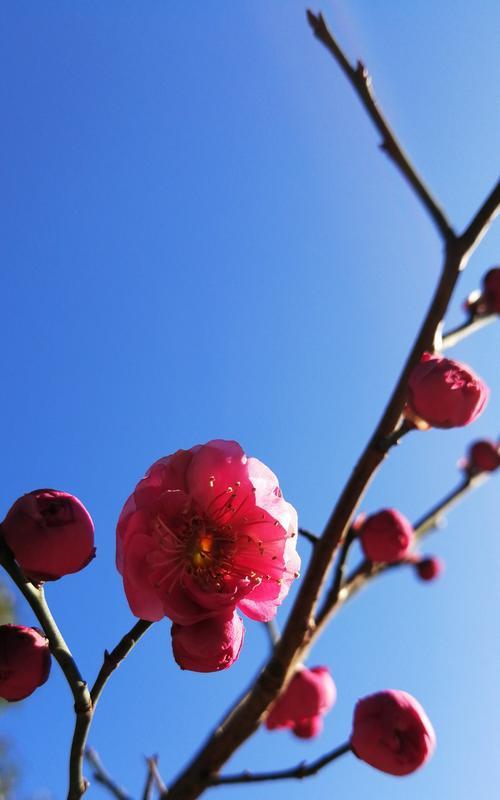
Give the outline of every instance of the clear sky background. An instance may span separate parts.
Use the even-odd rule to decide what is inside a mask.
[[[214,437],[233,438],[274,469],[303,526],[319,532],[386,400],[439,276],[440,243],[428,219],[396,170],[377,149],[378,137],[338,68],[309,32],[302,1],[256,0],[175,3],[164,0],[4,0],[0,7],[1,209],[2,464],[0,515],[23,492],[46,485],[79,495],[95,518],[97,558],[85,571],[47,587],[48,600],[88,681],[95,677],[103,656],[133,623],[114,564],[114,529],[121,505],[145,470],[156,458]],[[318,644],[308,664],[329,664],[340,694],[320,739],[304,744],[286,733],[260,732],[233,757],[229,770],[282,768],[319,755],[347,739],[357,698],[383,688],[403,688],[420,699],[437,729],[438,750],[427,768],[404,780],[382,775],[349,755],[308,782],[273,784],[273,798],[369,797],[373,800],[493,797],[500,782],[498,718],[500,699],[498,481],[492,480],[450,516],[448,527],[425,546],[446,560],[446,573],[435,585],[418,584],[410,570],[388,576],[352,602]],[[324,0],[322,7],[351,59],[363,58],[373,74],[378,97],[405,146],[458,228],[465,226],[497,178],[500,129],[498,84],[500,9],[496,0],[424,0],[414,3],[391,0]],[[158,752],[165,780],[176,774],[268,655],[264,626],[250,621],[240,661],[224,674],[182,674],[171,657],[168,620],[156,625],[108,684],[89,739],[110,771],[137,798],[145,778],[144,756]],[[451,353],[474,366],[493,388],[491,405],[472,428],[410,435],[379,474],[362,506],[369,512],[391,504],[414,520],[457,483],[457,462],[471,439],[499,434],[499,326],[491,326]],[[10,735],[24,776],[15,800],[64,798],[72,714],[70,694],[55,663],[48,684],[0,718],[0,732]],[[499,256],[500,227],[497,223],[470,262],[450,309],[448,324],[462,320],[461,303]],[[263,785],[212,790],[207,797],[264,798],[271,789]],[[18,600],[18,620],[34,625],[30,610]],[[105,798],[104,790],[92,785],[88,797]],[[306,563],[308,543],[298,543]]]

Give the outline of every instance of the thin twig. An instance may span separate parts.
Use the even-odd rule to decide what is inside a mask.
[[[147,769],[147,773],[146,780],[141,800],[152,800],[153,792],[154,787],[155,789],[155,773],[154,769],[156,766],[158,761],[158,757],[159,756],[155,755],[146,759]]]
[[[316,534],[314,534],[307,530],[299,527],[298,532],[300,536],[301,536],[310,542],[313,546],[318,542],[319,538]]]
[[[127,656],[147,630],[152,626],[152,622],[140,619],[122,638],[118,644],[111,652],[105,651],[103,663],[91,691],[91,696],[94,709],[107,681],[113,672]]]
[[[451,348],[472,334],[498,319],[498,315],[494,314],[481,316],[467,320],[460,325],[443,334],[441,339],[435,343],[436,350],[443,350]]]
[[[251,783],[287,779],[302,779],[317,774],[320,770],[351,750],[351,744],[347,742],[314,761],[308,764],[304,761],[295,767],[283,770],[270,772],[256,773],[244,772],[236,775],[218,776],[214,776],[210,781],[210,786],[233,784]]]
[[[133,800],[130,794],[119,786],[110,776],[104,768],[96,751],[91,748],[86,748],[84,755],[86,760],[92,769],[92,776],[96,782],[105,787],[111,794],[111,795],[119,800]]]
[[[77,717],[74,730],[71,748],[71,759],[80,765],[80,777],[85,748],[88,735],[97,703],[107,681],[112,673],[134,647],[137,642],[153,623],[140,619],[123,637],[111,653],[105,651],[103,663],[95,682],[90,692],[91,708],[85,716]],[[85,791],[82,786],[86,787],[84,779],[76,783],[76,772],[70,782],[70,791],[67,800],[78,800]]]
[[[457,238],[442,213],[409,164],[407,157],[397,160],[402,151],[394,140],[387,139],[390,153],[421,199],[441,233],[446,244],[442,271],[428,311],[378,425],[360,457],[335,506],[321,538],[316,544],[282,636],[270,660],[248,693],[229,712],[170,789],[167,800],[196,800],[208,785],[210,775],[218,771],[225,762],[256,730],[267,709],[291,677],[296,665],[309,647],[315,632],[313,615],[321,590],[338,547],[369,484],[386,456],[381,445],[395,430],[402,413],[406,398],[409,375],[424,351],[432,349],[435,333],[445,314],[460,271],[466,266],[468,258],[500,206],[500,184],[495,187],[475,215],[463,234]],[[361,92],[368,112],[385,133],[392,135],[373,100],[364,69],[353,71],[359,76],[354,85],[364,86]],[[335,41],[331,51],[346,74],[351,77],[351,67]],[[329,40],[333,40],[324,22],[310,14],[311,25],[315,19],[327,31]]]
[[[380,109],[373,92],[371,78],[362,62],[358,61],[357,66],[353,68],[329,30],[322,14],[316,15],[308,10],[307,17],[315,35],[329,51],[335,59],[354,88],[372,121],[382,137],[380,148],[384,150],[407,180],[419,199],[426,209],[445,242],[453,239],[454,233],[444,213],[416,171],[390,127]]]

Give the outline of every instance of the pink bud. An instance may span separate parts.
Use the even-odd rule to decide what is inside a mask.
[[[74,496],[65,492],[49,489],[39,489],[24,495],[13,504],[1,526],[1,531],[8,546],[12,551],[18,563],[28,577],[34,582],[57,579],[67,574],[77,572],[87,565],[95,555],[94,540],[94,527],[91,517],[81,502]]]
[[[483,279],[483,296],[487,313],[491,313],[500,314],[500,267],[495,267],[487,272]]]
[[[336,699],[336,688],[329,669],[323,665],[310,669],[303,667],[299,668],[284,691],[277,699],[271,708],[266,719],[265,724],[268,730],[281,729],[291,729],[294,734],[300,738],[311,738],[318,735],[322,729],[322,716],[327,713],[334,704]]]
[[[404,691],[387,690],[360,699],[355,707],[351,740],[351,747],[356,756],[377,769],[390,774],[400,776],[410,774],[424,764],[433,753],[436,741],[433,728],[425,712],[416,699]]]
[[[7,624],[0,626],[0,697],[8,701],[16,701],[24,699],[34,692],[37,688],[46,682],[50,671],[51,661],[48,641],[42,632],[34,628]]]
[[[415,568],[419,578],[424,581],[431,581],[439,577],[442,573],[444,569],[444,565],[442,561],[435,557],[425,557],[420,560],[415,562]]]
[[[424,353],[419,364],[413,370],[408,381],[408,406],[410,411],[430,425],[437,428],[447,428],[464,426],[474,421],[485,408],[489,395],[489,390],[485,383],[466,365],[446,358]]]
[[[319,735],[323,729],[323,719],[321,715],[317,715],[308,719],[303,720],[295,725],[292,730],[293,734],[298,738],[307,739],[313,738]]]
[[[182,669],[200,672],[211,672],[223,670],[231,666],[238,658],[244,638],[244,629],[243,622],[235,610],[229,617],[225,615],[212,617],[191,625],[173,624],[171,630],[173,652],[176,662]]]
[[[496,470],[500,465],[500,446],[490,440],[478,440],[471,445],[468,452],[467,468],[475,473],[480,472],[491,472]]]
[[[398,511],[394,509],[386,509],[368,517],[362,525],[359,536],[363,552],[368,560],[388,563],[395,563],[405,558],[412,544],[414,531],[410,522]]]

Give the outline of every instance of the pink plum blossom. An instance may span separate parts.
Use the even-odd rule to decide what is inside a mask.
[[[244,637],[244,628],[243,623],[236,611],[227,615],[220,615],[206,619],[192,625],[181,625],[174,623],[171,630],[173,654],[178,665],[183,669],[199,672],[210,672],[219,671],[227,668],[238,659]]]
[[[302,666],[296,672],[284,692],[280,695],[272,706],[266,719],[265,724],[268,730],[283,729],[290,729],[298,738],[311,738],[318,735],[323,727],[323,715],[327,713],[334,704],[336,699],[336,688],[328,666],[319,666],[309,669]]]
[[[1,533],[16,559],[28,578],[36,583],[49,580],[55,580],[65,575],[77,572],[84,568],[95,555],[93,522],[87,510],[78,498],[66,492],[50,489],[38,489],[22,496],[13,504],[1,526]]]
[[[397,509],[385,509],[365,518],[359,529],[358,534],[364,554],[368,560],[389,563],[395,563],[405,558],[412,544],[414,532],[412,525]]]
[[[423,765],[431,756],[435,748],[436,740],[434,730],[423,708],[414,697],[404,691],[394,690],[386,690],[363,698],[356,704],[353,721],[353,728],[350,741],[352,750],[357,757],[379,770],[397,776],[410,774]]]
[[[32,694],[36,689],[47,681],[51,665],[51,659],[48,640],[42,632],[35,628],[10,624],[0,625],[0,697],[10,702],[22,700]]]
[[[276,477],[268,467],[255,458],[248,458],[235,441],[213,440],[206,444],[179,451],[154,463],[125,504],[117,525],[117,567],[123,577],[126,595],[132,611],[136,616],[152,621],[166,616],[179,625],[192,625],[205,619],[228,614],[237,607],[254,620],[267,621],[272,619],[298,573],[300,560],[296,552],[297,516],[295,509],[284,500]]]
[[[410,375],[408,383],[408,417],[413,420],[416,418],[422,420],[430,426],[437,428],[448,428],[465,426],[474,421],[485,408],[489,395],[489,390],[485,383],[467,365],[447,358],[424,353],[419,364],[415,366]]]

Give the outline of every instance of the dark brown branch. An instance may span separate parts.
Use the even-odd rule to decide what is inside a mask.
[[[318,536],[303,528],[299,528],[298,531],[299,535],[306,539],[307,540],[314,546],[320,538]]]
[[[279,771],[256,773],[244,772],[237,775],[217,776],[213,777],[209,783],[213,786],[220,785],[250,783],[280,780],[287,779],[302,779],[316,774],[322,769],[343,755],[351,751],[351,747],[349,741],[309,764],[303,762],[295,767]]]
[[[337,62],[357,93],[367,112],[382,138],[381,149],[384,150],[407,180],[419,199],[426,209],[445,242],[449,241],[454,237],[454,233],[444,213],[416,171],[390,127],[380,109],[373,92],[371,78],[362,62],[358,61],[356,68],[351,65],[331,33],[322,14],[315,15],[308,9],[307,17],[315,35],[328,50]]]
[[[400,419],[406,399],[408,377],[424,351],[432,349],[435,333],[446,311],[459,274],[497,209],[500,198],[494,190],[483,204],[462,236],[456,239],[446,220],[411,168],[408,172],[403,158],[402,170],[423,201],[446,242],[444,263],[439,281],[419,332],[380,420],[371,438],[353,470],[328,521],[322,536],[315,546],[286,626],[271,658],[258,679],[243,699],[233,707],[170,789],[167,800],[196,800],[209,784],[210,779],[247,738],[256,731],[267,709],[291,677],[297,664],[308,649],[315,632],[314,613],[318,598],[339,544],[350,525],[357,508],[368,486],[386,455],[382,445],[394,432]],[[367,100],[365,106],[376,123],[386,125],[363,78]],[[334,53],[344,71],[352,69],[335,42]]]
[[[119,800],[132,800],[131,795],[116,784],[104,768],[96,751],[91,748],[87,748],[85,751],[85,758],[92,769],[92,776],[95,781],[106,788],[110,793],[111,795]]]

